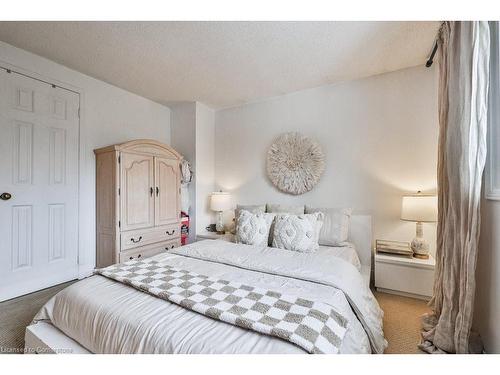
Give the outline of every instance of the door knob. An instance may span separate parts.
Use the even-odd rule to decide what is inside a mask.
[[[8,200],[11,199],[12,195],[9,193],[5,192],[0,195],[0,199],[4,200]]]

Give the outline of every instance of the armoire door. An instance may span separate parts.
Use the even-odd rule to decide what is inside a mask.
[[[155,204],[155,226],[174,223],[179,221],[180,210],[178,197],[179,181],[179,163],[177,160],[155,157],[155,193],[156,197]]]
[[[123,231],[154,226],[154,199],[154,158],[151,156],[122,152],[120,161],[121,175],[120,193],[121,201],[120,220],[121,230]]]
[[[15,73],[0,68],[0,195],[0,230],[0,301],[74,279],[78,278],[78,204],[79,94]]]

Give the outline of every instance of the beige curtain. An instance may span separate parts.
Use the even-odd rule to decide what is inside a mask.
[[[471,340],[471,330],[475,289],[475,274],[480,228],[480,205],[482,176],[485,164],[489,70],[489,50],[490,38],[488,22],[444,22],[441,28],[438,39],[439,63],[439,128],[438,171],[438,217],[435,282],[434,287],[434,296],[430,303],[434,313],[423,317],[423,343],[418,347],[430,353],[466,353],[478,351],[480,347],[471,344],[477,340]]]

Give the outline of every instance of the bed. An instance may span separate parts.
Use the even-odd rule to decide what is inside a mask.
[[[25,342],[26,352],[47,353],[247,353],[306,353],[302,348],[288,341],[211,318],[100,275],[94,275],[78,282],[61,291],[45,304],[26,331]],[[240,282],[275,291],[322,301],[336,308],[350,323],[340,346],[339,353],[382,353],[387,344],[382,331],[382,312],[369,288],[371,261],[371,220],[370,216],[352,215],[348,245],[335,248],[322,247],[314,254],[304,254],[285,250],[236,244],[218,240],[204,240],[149,259],[212,277]]]

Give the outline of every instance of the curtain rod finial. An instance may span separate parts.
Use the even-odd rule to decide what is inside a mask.
[[[431,67],[433,63],[433,60],[437,50],[438,46],[437,41],[435,41],[431,54],[425,65],[427,67]]]

